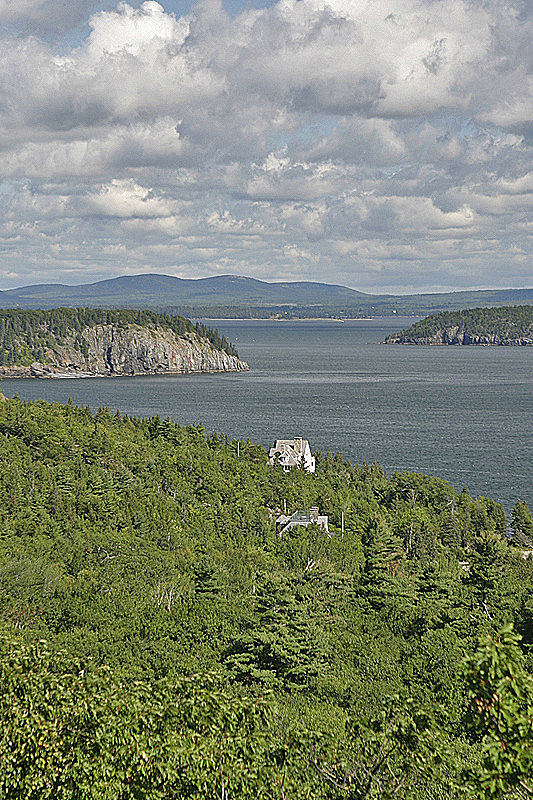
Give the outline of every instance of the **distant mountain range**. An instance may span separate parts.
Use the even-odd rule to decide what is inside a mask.
[[[106,308],[140,308],[179,313],[189,316],[236,317],[295,317],[337,316],[346,317],[356,315],[425,314],[438,311],[502,305],[533,304],[533,289],[482,290],[400,296],[390,295],[370,295],[343,286],[311,282],[267,282],[247,277],[228,275],[197,279],[184,279],[158,274],[141,274],[133,276],[125,276],[81,285],[47,284],[30,285],[0,292],[0,307],[7,308],[101,307]]]

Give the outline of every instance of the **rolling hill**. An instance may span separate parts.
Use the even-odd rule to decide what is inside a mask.
[[[515,304],[533,304],[533,289],[486,290],[397,296],[366,294],[344,286],[314,282],[268,282],[244,276],[226,275],[197,279],[183,279],[171,276],[151,273],[120,277],[79,285],[71,285],[46,283],[21,287],[0,292],[0,306],[4,308],[40,308],[45,309],[61,307],[142,308],[179,313],[188,316],[250,317],[301,316],[305,317],[328,316],[350,317],[356,315],[424,314],[470,307],[486,307]]]

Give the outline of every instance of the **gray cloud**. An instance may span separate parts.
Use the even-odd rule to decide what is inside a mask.
[[[0,24],[9,27],[14,34],[23,35],[35,35],[41,38],[55,38],[64,34],[86,21],[87,15],[99,5],[96,0],[0,0]],[[108,7],[112,4],[107,2]]]
[[[217,0],[202,0],[179,18],[156,2],[106,4],[57,0],[0,2],[0,22],[7,24],[0,41],[0,248],[4,286],[45,279],[75,280],[150,269],[188,276],[234,271],[273,279],[287,276],[343,282],[361,289],[391,290],[531,284],[531,122],[533,118],[532,19],[525,6],[502,0],[450,0],[446,4],[423,0],[375,0],[367,5],[351,0],[284,0],[268,8],[247,9],[231,19]],[[88,30],[76,44],[55,46],[52,39],[86,21]]]

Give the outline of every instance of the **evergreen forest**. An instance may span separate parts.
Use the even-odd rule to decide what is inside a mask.
[[[19,800],[315,800],[502,798],[533,798],[533,518],[527,504],[518,498],[510,520],[496,500],[471,496],[437,477],[401,472],[388,476],[378,464],[351,465],[339,455],[317,454],[316,474],[269,467],[265,449],[249,440],[232,441],[199,425],[182,427],[169,420],[132,418],[107,410],[1,398],[0,403],[0,798]],[[306,511],[315,505],[329,517],[330,535],[314,524],[279,535],[275,518],[282,512]],[[64,311],[66,324],[81,312]]]
[[[11,366],[16,365],[29,366],[36,361],[44,364],[48,363],[47,350],[66,343],[67,339],[71,339],[80,351],[86,355],[87,345],[81,334],[85,329],[105,325],[112,325],[122,329],[131,325],[171,330],[179,336],[192,333],[209,340],[215,349],[224,351],[231,355],[237,356],[237,350],[218,331],[199,323],[193,323],[189,320],[179,316],[145,310],[113,310],[85,308],[57,308],[49,310],[0,310],[0,366]]]
[[[475,308],[458,311],[447,311],[431,315],[415,323],[398,334],[387,337],[386,341],[421,340],[430,339],[444,331],[453,331],[454,336],[459,332],[470,337],[491,337],[507,342],[512,342],[520,340],[533,340],[533,305],[517,305],[492,308]]]

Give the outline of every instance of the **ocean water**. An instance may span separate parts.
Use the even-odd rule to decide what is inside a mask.
[[[411,323],[412,319],[394,318],[368,321],[218,321],[212,324],[238,347],[240,357],[248,361],[251,372],[207,375],[41,381],[37,380],[3,380],[0,387],[7,396],[65,402],[70,398],[78,405],[105,406],[132,415],[169,417],[181,424],[202,423],[208,431],[224,432],[232,438],[244,437],[268,446],[275,439],[300,435],[309,440],[313,449],[340,454],[354,463],[379,461],[389,473],[395,470],[416,471],[445,478],[459,490],[466,485],[473,496],[484,495],[502,501],[509,513],[518,497],[533,505],[533,348],[383,346],[383,336]]]

